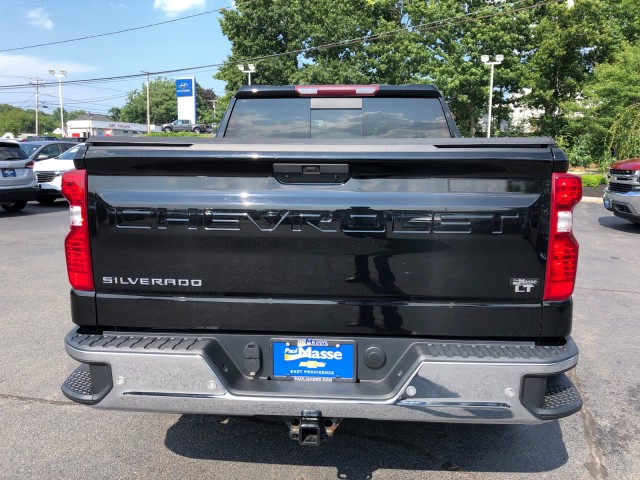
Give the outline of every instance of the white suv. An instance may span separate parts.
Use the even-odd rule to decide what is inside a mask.
[[[34,171],[34,163],[20,147],[18,143],[9,141],[4,141],[0,140],[0,206],[5,210],[9,212],[17,212],[25,208],[27,201],[35,199],[38,193],[38,185]]]
[[[62,198],[61,187],[61,182],[62,174],[67,171],[75,169],[73,160],[76,153],[83,144],[78,144],[56,157],[51,159],[43,160],[36,162],[35,169],[40,189],[36,198],[38,202],[45,204],[51,204],[58,198]]]

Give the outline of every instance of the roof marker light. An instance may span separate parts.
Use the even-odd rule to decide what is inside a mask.
[[[372,96],[376,95],[380,87],[377,85],[299,85],[294,88],[299,96]]]

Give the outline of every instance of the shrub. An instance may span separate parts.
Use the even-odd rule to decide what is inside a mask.
[[[567,150],[567,156],[571,166],[574,167],[587,167],[592,161],[590,154],[590,147],[591,137],[588,135],[581,135],[575,139],[573,146]]]
[[[152,133],[137,135],[143,137],[212,137],[215,135],[209,134],[203,134],[205,133],[198,134],[191,132],[150,132]]]
[[[581,176],[583,186],[588,187],[595,187],[601,185],[605,185],[607,182],[605,176],[600,174],[586,174]]]

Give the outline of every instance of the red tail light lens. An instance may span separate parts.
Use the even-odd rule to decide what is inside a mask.
[[[546,271],[546,277],[544,297],[544,301],[560,301],[569,299],[574,290],[577,268],[579,245],[573,234],[573,209],[582,197],[582,183],[580,177],[563,173],[554,173],[552,179],[552,187],[550,225]]]
[[[94,291],[94,286],[89,237],[87,202],[87,170],[73,170],[65,173],[62,178],[62,192],[70,205],[70,230],[65,240],[65,249],[69,281],[74,289],[79,290]]]
[[[35,164],[34,165],[34,161],[30,161],[25,164],[25,168],[32,169],[33,169]]]

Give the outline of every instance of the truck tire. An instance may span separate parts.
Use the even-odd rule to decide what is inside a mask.
[[[4,203],[0,205],[5,211],[14,213],[22,210],[26,207],[27,203],[26,201],[16,201],[18,202]]]
[[[201,129],[199,127],[195,127],[193,130],[193,133],[199,134],[201,133]]]
[[[163,130],[163,132],[167,133],[171,133],[172,131],[173,130],[169,127],[165,127]]]

